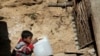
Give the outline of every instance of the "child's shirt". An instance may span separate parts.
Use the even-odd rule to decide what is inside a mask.
[[[26,43],[22,40],[20,40],[16,46],[15,48],[16,54],[16,56],[31,56],[31,55],[33,51],[33,44],[32,43],[28,44]]]

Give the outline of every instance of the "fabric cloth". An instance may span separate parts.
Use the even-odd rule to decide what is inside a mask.
[[[32,43],[29,44],[25,43],[22,39],[20,40],[19,41],[15,48],[16,54],[16,56],[31,56],[31,55],[33,51],[34,46],[33,45]]]

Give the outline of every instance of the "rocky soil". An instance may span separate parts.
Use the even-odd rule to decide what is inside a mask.
[[[23,30],[29,30],[34,34],[33,38],[38,37],[40,37],[44,35],[48,36],[50,43],[52,47],[53,51],[54,54],[61,53],[69,51],[77,51],[75,44],[74,38],[76,34],[75,35],[73,27],[74,25],[72,20],[74,19],[72,15],[73,7],[68,7],[64,8],[58,7],[48,7],[48,3],[52,2],[55,3],[57,2],[57,0],[0,0],[0,17],[4,17],[1,19],[0,20],[2,21],[6,21],[8,25],[9,35],[9,37],[11,41],[11,48],[13,49],[17,43],[20,38],[20,35]],[[58,1],[63,2],[65,0],[60,0]]]

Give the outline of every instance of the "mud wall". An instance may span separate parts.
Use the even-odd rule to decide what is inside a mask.
[[[72,13],[73,8],[71,7],[62,8],[60,7],[49,7],[47,6],[49,2],[53,2],[55,3],[58,1],[56,0],[44,0],[40,3],[38,3],[41,1],[37,0],[40,1],[37,3],[38,2],[31,0],[33,1],[29,0],[32,2],[30,2],[27,0],[0,0],[1,4],[0,2],[0,16],[4,18],[0,19],[2,21],[6,21],[8,25],[9,35],[11,41],[11,45],[12,49],[13,49],[20,38],[20,35],[23,30],[30,30],[34,34],[33,38],[37,37],[41,37],[43,35],[47,35],[50,41],[51,46],[52,44],[53,52],[55,53],[59,53],[67,51],[75,51],[76,49],[74,42],[73,36],[74,38],[75,36],[75,35],[73,27],[74,26],[72,20],[73,20]]]

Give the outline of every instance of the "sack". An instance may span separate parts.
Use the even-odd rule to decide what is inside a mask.
[[[11,56],[16,56],[16,51],[14,49],[11,54]]]
[[[34,52],[35,56],[49,56],[53,54],[52,51],[52,49],[49,42],[47,37],[45,36],[44,35],[43,39],[39,40],[38,42],[34,44]]]

